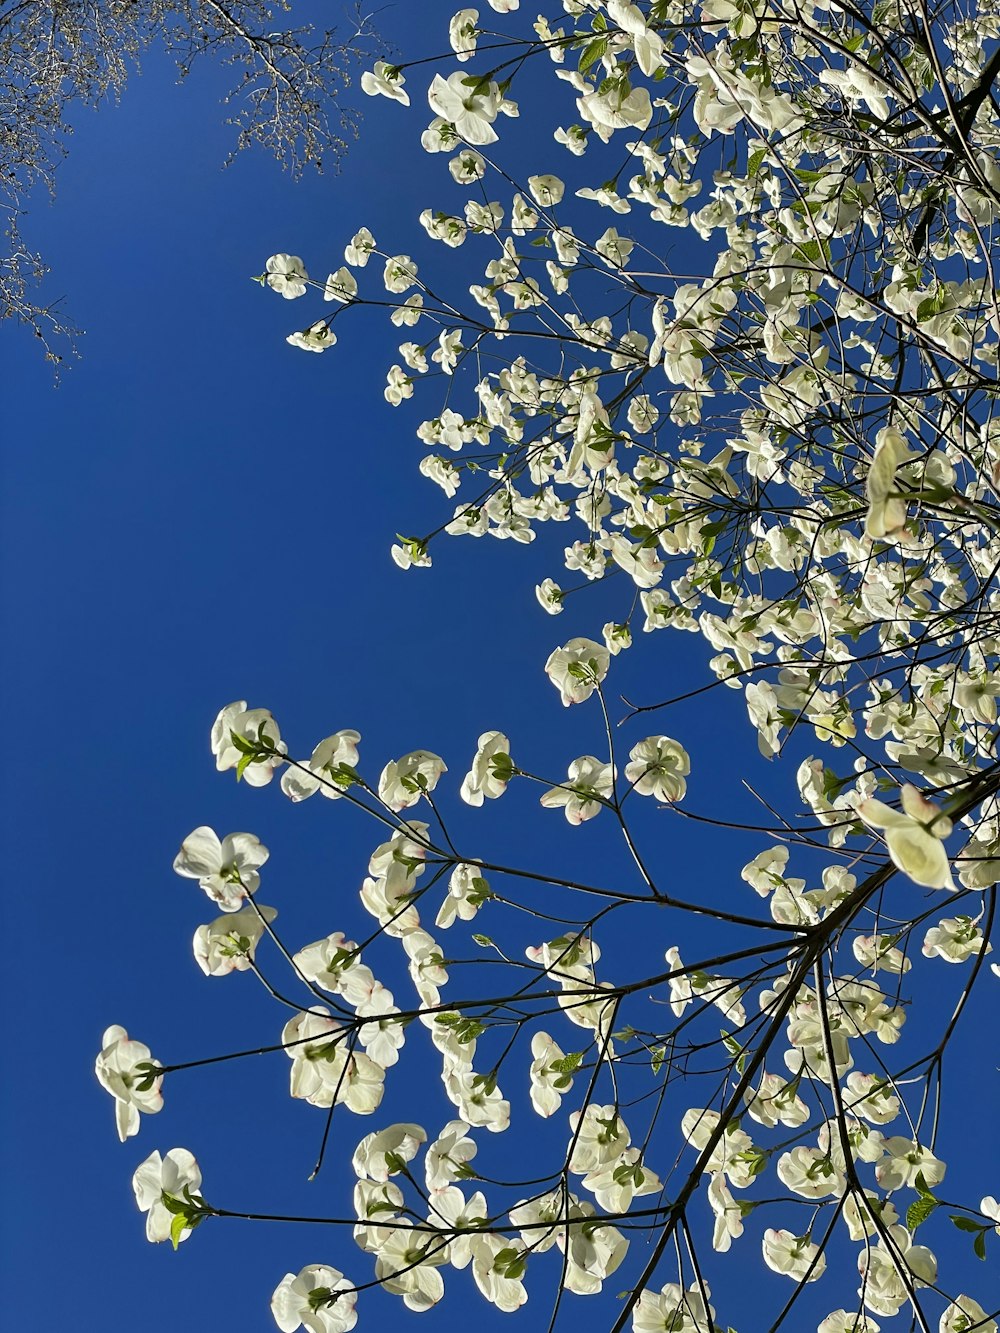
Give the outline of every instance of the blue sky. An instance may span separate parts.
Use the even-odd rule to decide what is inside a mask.
[[[279,1054],[168,1082],[166,1109],[123,1148],[91,1069],[104,1026],[118,1021],[168,1063],[276,1040],[284,1018],[248,975],[206,981],[191,960],[190,934],[212,914],[196,888],[170,871],[179,840],[198,824],[254,831],[272,849],[260,900],[276,905],[293,948],[335,929],[365,930],[355,894],[378,831],[325,802],[291,808],[274,789],[252,792],[215,773],[206,742],[215,711],[236,697],[273,709],[294,752],[345,726],[361,730],[368,771],[417,746],[443,754],[456,788],[482,729],[505,729],[526,766],[560,777],[569,759],[602,745],[597,710],[563,710],[540,668],[554,643],[599,630],[614,600],[602,588],[553,622],[536,606],[530,586],[557,566],[544,550],[455,541],[436,547],[434,571],[401,573],[387,555],[395,533],[430,529],[448,505],[418,474],[413,424],[437,409],[432,395],[394,414],[381,395],[394,344],[373,319],[320,358],[288,349],[282,339],[310,316],[247,281],[276,250],[302,254],[316,276],[338,266],[343,245],[362,223],[395,250],[420,252],[416,214],[440,197],[441,160],[425,190],[428,161],[415,147],[421,120],[381,101],[367,104],[362,136],[339,175],[294,182],[260,154],[220,171],[230,143],[217,102],[223,77],[207,69],[177,88],[170,65],[153,54],[118,105],[80,114],[53,206],[38,200],[30,230],[55,270],[50,285],[88,332],[57,390],[31,339],[3,325],[3,616],[8,647],[5,806],[10,815],[4,918],[8,943],[3,980],[9,1075],[3,1109],[5,1290],[12,1326],[167,1329],[273,1329],[266,1301],[281,1275],[308,1262],[331,1261],[364,1281],[369,1264],[347,1238],[318,1237],[304,1227],[209,1223],[176,1253],[146,1244],[129,1185],[132,1169],[152,1149],[188,1145],[202,1161],[205,1197],[223,1207],[314,1212],[345,1210],[350,1139],[395,1119],[449,1119],[432,1061],[409,1052],[408,1099],[389,1095],[374,1123],[342,1120],[321,1179],[307,1186],[324,1116],[286,1096],[287,1061]],[[600,820],[571,834],[557,813],[535,811],[536,793],[515,791],[496,811],[455,815],[464,836],[491,855],[598,880],[621,872]],[[671,716],[669,729],[696,755],[691,807],[712,814],[722,798],[740,820],[759,817],[735,779],[743,770],[788,800],[794,769],[772,778],[758,759],[737,695],[719,690],[710,707]],[[720,893],[743,911],[751,906],[735,871],[763,845],[643,811],[643,829],[688,898]],[[656,635],[618,662],[616,690],[650,700],[694,682],[708,652],[694,636]],[[486,1328],[503,1322],[458,1274],[427,1328],[474,1316]],[[788,1295],[782,1280],[762,1270],[755,1239],[723,1269],[729,1281],[754,1282],[772,1304]],[[378,1291],[367,1296],[362,1326],[406,1327],[410,1316]],[[415,7],[397,6],[383,21],[407,54],[423,25]],[[644,920],[640,949],[697,948],[682,933],[655,938]],[[523,1327],[543,1327],[544,1283],[536,1283]],[[720,1299],[720,1314],[748,1333],[756,1317]],[[947,1073],[958,1081],[977,1048],[971,1039]],[[821,1314],[854,1293],[816,1293]],[[978,1150],[970,1154],[969,1194],[984,1171]],[[982,1300],[982,1271],[961,1253]],[[570,1318],[598,1318],[577,1300]]]

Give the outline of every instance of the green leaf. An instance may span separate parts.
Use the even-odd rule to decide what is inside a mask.
[[[471,936],[474,942],[482,947],[492,947],[493,943],[492,939],[488,935],[476,933]]]
[[[766,150],[761,149],[756,151],[750,155],[747,164],[747,176],[750,177],[756,176],[766,156]]]
[[[238,763],[236,770],[236,777],[238,782],[241,779],[247,767],[254,762],[254,756],[251,754],[243,754]]]
[[[939,1205],[939,1201],[928,1195],[924,1195],[910,1205],[906,1215],[906,1225],[911,1233],[915,1232],[921,1223],[926,1220]]]
[[[605,55],[608,47],[608,37],[599,37],[591,40],[582,51],[578,64],[578,70],[579,74],[585,74],[593,64]]]
[[[955,1226],[960,1230],[968,1232],[981,1232],[985,1230],[982,1225],[971,1218],[960,1215],[953,1215],[949,1218]]]
[[[172,1220],[170,1228],[170,1239],[174,1250],[176,1251],[179,1245],[182,1233],[187,1227],[187,1218],[185,1213],[177,1213]]]
[[[914,1184],[918,1194],[922,1197],[928,1197],[933,1199],[935,1197],[927,1184],[922,1172],[918,1172],[915,1179]]]
[[[548,1067],[549,1071],[564,1074],[572,1074],[579,1068],[582,1062],[584,1053],[581,1051],[569,1053],[551,1062]]]
[[[986,1257],[985,1238],[986,1233],[984,1228],[979,1234],[974,1241],[974,1252],[980,1259],[985,1261]]]

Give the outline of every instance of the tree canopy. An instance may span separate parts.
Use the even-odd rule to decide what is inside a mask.
[[[353,725],[303,746],[255,699],[222,707],[210,735],[216,767],[255,789],[275,784],[290,801],[330,798],[332,820],[371,819],[376,839],[356,903],[338,902],[325,939],[288,942],[274,923],[269,850],[256,835],[197,828],[184,839],[173,868],[202,888],[220,914],[195,933],[195,958],[208,976],[253,972],[286,1016],[260,1046],[289,1059],[291,1096],[317,1107],[318,1171],[346,1143],[357,1184],[340,1213],[315,1217],[323,1258],[275,1280],[271,1308],[279,1329],[337,1333],[364,1322],[366,1289],[377,1284],[418,1313],[437,1305],[457,1268],[502,1312],[536,1301],[550,1327],[570,1319],[567,1295],[598,1299],[587,1327],[655,1331],[818,1327],[821,1333],[873,1333],[897,1315],[922,1331],[997,1333],[990,1292],[955,1283],[960,1239],[982,1259],[1000,1222],[994,1194],[950,1194],[947,1168],[978,1153],[987,1066],[962,1070],[949,1058],[977,990],[997,985],[989,956],[1000,862],[997,735],[1000,434],[994,424],[1000,321],[994,266],[1000,205],[1000,14],[992,5],[803,3],[798,0],[568,0],[535,20],[513,0],[490,0],[489,10],[440,11],[450,44],[376,63],[361,84],[419,122],[429,198],[415,231],[345,234],[343,257],[272,254],[260,285],[309,312],[287,342],[325,356],[387,318],[401,337],[384,398],[404,413],[422,404],[420,470],[447,498],[438,527],[397,537],[392,558],[419,578],[444,539],[489,536],[538,553],[536,599],[553,618],[570,610],[591,632],[556,637],[544,669],[565,706],[579,711],[583,752],[559,770],[533,771],[530,717],[520,737],[485,729],[457,766],[425,748],[369,764]],[[544,812],[513,815],[601,827],[621,865],[607,878],[523,863],[515,826],[505,858],[476,851],[474,829],[534,785]],[[113,1025],[97,1063],[125,1142],[202,1066],[261,1052],[161,1056]],[[218,1199],[191,1150],[150,1153],[133,1178],[150,1241],[185,1242],[200,1225],[248,1215]],[[764,774],[743,774],[700,740],[720,696],[740,696]],[[788,1285],[772,1309],[742,1301],[726,1267],[749,1249]],[[678,885],[670,845],[687,822],[705,836],[704,877]],[[441,1074],[439,1118],[427,1128],[410,1116],[413,1069]],[[704,640],[697,682],[672,688],[673,630]],[[470,607],[470,669],[489,673],[489,608]],[[648,658],[648,697],[620,699],[615,673],[630,655]],[[726,871],[720,831],[738,835],[743,868]]]
[[[355,59],[373,49],[374,40],[365,18],[340,32],[297,19],[306,6],[299,2],[294,25],[288,21],[291,4],[270,5],[258,0],[25,0],[1,0],[0,13],[0,182],[6,219],[6,250],[0,258],[0,318],[11,318],[26,326],[42,341],[51,360],[58,361],[76,333],[70,318],[53,302],[45,302],[39,288],[48,268],[23,237],[22,221],[33,197],[55,189],[56,169],[67,149],[76,110],[119,95],[147,47],[160,42],[174,55],[182,78],[205,56],[233,67],[233,88],[226,101],[236,133],[235,151],[262,145],[297,173],[305,166],[334,166],[357,131],[357,119],[343,99]]]

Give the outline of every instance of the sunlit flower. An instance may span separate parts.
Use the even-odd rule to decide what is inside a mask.
[[[266,263],[266,285],[287,299],[294,299],[305,294],[308,277],[301,258],[285,253],[280,253],[270,257]]]
[[[361,87],[366,94],[372,96],[380,95],[398,101],[405,106],[409,106],[409,96],[403,87],[405,79],[398,69],[383,61],[377,61],[373,71],[365,71],[361,77]]]
[[[260,883],[258,870],[268,859],[269,851],[254,835],[246,833],[228,834],[221,840],[209,826],[200,826],[185,838],[173,864],[174,871],[180,876],[196,879],[208,897],[226,912],[237,912],[243,907],[248,897],[255,893]]]
[[[310,1333],[349,1333],[358,1320],[355,1308],[357,1297],[353,1284],[337,1270],[320,1264],[305,1266],[297,1275],[287,1273],[272,1295],[271,1310],[278,1328],[284,1333],[293,1333],[301,1326]]]
[[[152,1060],[149,1048],[141,1042],[129,1039],[126,1029],[114,1024],[103,1033],[102,1049],[95,1062],[95,1072],[100,1083],[115,1099],[116,1125],[121,1142],[138,1133],[140,1125],[140,1112],[152,1115],[162,1109],[163,1101],[161,1093],[162,1075],[156,1075],[154,1071],[160,1064]]]
[[[955,890],[948,858],[942,840],[948,837],[952,828],[951,820],[934,805],[923,798],[914,786],[906,784],[901,789],[902,811],[898,811],[873,798],[861,802],[856,809],[862,819],[873,828],[883,830],[890,860],[915,883],[926,888]]]
[[[202,1178],[200,1169],[193,1155],[184,1148],[173,1148],[163,1158],[158,1151],[151,1154],[135,1171],[132,1183],[138,1207],[147,1214],[146,1235],[149,1242],[158,1243],[170,1239],[174,1214],[164,1202],[164,1194],[183,1202],[189,1191],[193,1196],[200,1189]],[[184,1240],[192,1233],[190,1228],[180,1229],[178,1240]]]

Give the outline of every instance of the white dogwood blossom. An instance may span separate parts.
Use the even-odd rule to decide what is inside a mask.
[[[245,833],[228,834],[222,840],[209,826],[200,826],[185,838],[174,861],[174,872],[184,877],[196,879],[208,897],[226,912],[238,912],[259,887],[259,868],[268,860],[269,852],[254,835]]]
[[[357,1323],[356,1294],[350,1281],[338,1270],[319,1264],[306,1265],[298,1274],[286,1274],[272,1295],[271,1310],[278,1328],[284,1333],[293,1333],[302,1326],[309,1333],[348,1333]]]
[[[104,1031],[101,1051],[96,1060],[95,1071],[100,1084],[114,1097],[116,1122],[119,1137],[122,1142],[138,1133],[140,1125],[140,1113],[155,1114],[163,1108],[162,1076],[156,1073],[160,1063],[152,1059],[150,1049],[142,1043],[130,1038],[123,1027],[114,1025]]]
[[[942,842],[951,833],[952,823],[933,803],[926,801],[914,787],[905,784],[900,793],[904,810],[898,811],[871,797],[858,805],[858,814],[872,827],[884,831],[886,845],[893,863],[916,884],[935,889],[954,889],[948,857]]]
[[[173,1238],[175,1242],[187,1239],[194,1228],[187,1225],[174,1229],[175,1218],[184,1216],[169,1205],[197,1196],[202,1180],[201,1171],[193,1155],[187,1149],[175,1148],[162,1155],[156,1150],[135,1170],[132,1182],[137,1205],[146,1215],[146,1238],[154,1244]]]

